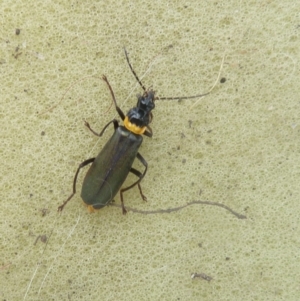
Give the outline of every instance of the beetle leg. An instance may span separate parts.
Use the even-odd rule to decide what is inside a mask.
[[[91,158],[87,160],[86,160],[80,164],[78,168],[74,177],[73,186],[73,191],[71,195],[68,198],[62,205],[58,207],[58,211],[60,211],[61,212],[66,204],[70,201],[75,194],[76,192],[76,185],[77,179],[80,169],[93,162],[94,162],[95,158]]]
[[[153,134],[152,129],[148,124],[146,131],[142,134],[148,137],[152,138]]]
[[[131,167],[130,172],[134,174],[140,178],[141,181],[144,176],[142,173],[137,170],[133,168],[132,169]],[[136,183],[138,186],[140,193],[141,196],[144,201],[147,201],[147,197],[143,194],[142,189],[140,183]]]
[[[140,183],[141,181],[144,177],[147,171],[148,165],[146,161],[140,154],[141,153],[137,153],[137,158],[145,167],[145,169],[143,173],[133,168],[130,169],[130,172],[136,175],[139,179],[131,185],[125,188],[122,188],[120,191],[120,195],[122,207],[122,211],[124,215],[125,213],[126,215],[127,211],[124,205],[123,193],[128,190],[132,188],[137,184],[140,192],[140,194],[144,201],[148,201],[147,200],[146,196],[142,193],[142,191]]]
[[[99,134],[92,129],[87,121],[84,120],[85,126],[95,135],[99,137],[101,137],[108,126],[112,123],[114,124],[114,129],[116,130],[119,126],[118,120],[114,119],[107,124],[105,126]]]
[[[113,99],[116,110],[118,113],[121,119],[123,120],[125,119],[125,115],[118,105],[117,104],[115,96],[112,88],[109,82],[108,81],[107,77],[104,74],[102,77],[103,81],[104,80],[108,87],[110,91],[112,98]]]

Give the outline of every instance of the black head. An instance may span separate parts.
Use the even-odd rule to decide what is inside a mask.
[[[146,127],[152,120],[152,115],[151,111],[155,108],[155,92],[151,90],[145,92],[142,96],[138,96],[138,101],[136,107],[130,109],[127,115],[129,122],[139,127]]]

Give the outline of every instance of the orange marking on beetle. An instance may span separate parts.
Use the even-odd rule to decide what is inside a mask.
[[[144,133],[147,127],[146,126],[142,127],[140,127],[134,124],[129,121],[128,116],[126,116],[124,120],[124,125],[126,129],[136,134],[141,135]]]

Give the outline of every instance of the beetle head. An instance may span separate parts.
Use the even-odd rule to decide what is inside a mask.
[[[151,121],[152,119],[152,115],[151,111],[155,108],[154,100],[155,102],[155,93],[153,90],[149,90],[142,95],[138,96],[138,101],[136,107],[130,109],[127,115],[128,119],[129,119],[130,123],[134,124],[139,127],[144,127],[148,125]]]

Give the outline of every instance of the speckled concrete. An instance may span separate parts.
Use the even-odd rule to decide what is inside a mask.
[[[300,49],[299,4],[295,1],[146,1],[64,1],[7,1],[0,3],[1,137],[1,200],[0,221],[1,237],[0,300],[201,300],[205,301],[236,300],[299,300],[300,290],[299,231],[300,194],[299,69]],[[57,214],[56,209],[71,193],[73,177],[79,163],[97,154],[111,133],[110,128],[100,140],[84,128],[83,118],[100,131],[107,122],[116,116],[111,104],[110,94],[100,77],[106,74],[124,111],[135,105],[137,93],[141,92],[124,59],[123,46],[127,47],[132,64],[139,75],[146,74],[142,83],[156,90],[158,96],[189,95],[208,91],[215,81],[225,52],[226,56],[221,76],[227,81],[217,85],[210,95],[199,100],[175,101],[157,101],[152,126],[154,134],[152,140],[146,137],[140,151],[149,163],[149,171],[141,184],[149,202],[143,203],[136,188],[125,194],[126,205],[141,210],[157,210],[181,206],[195,200],[218,202],[248,217],[241,220],[224,208],[207,205],[193,205],[173,213],[147,215],[130,212],[123,217],[119,208],[107,207],[95,214],[89,214],[83,206],[78,193],[61,214]],[[191,273],[205,274],[213,279],[192,278]],[[78,181],[78,191],[82,182],[83,172]],[[44,237],[50,238],[45,250]]]

